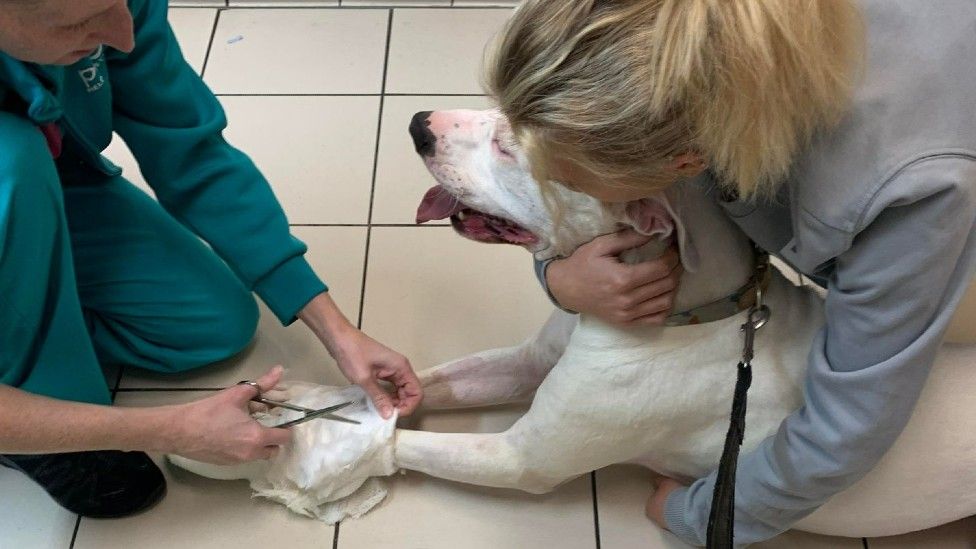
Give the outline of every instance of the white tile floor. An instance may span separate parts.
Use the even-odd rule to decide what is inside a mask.
[[[411,227],[415,207],[431,180],[413,154],[406,130],[410,115],[419,110],[485,106],[476,73],[483,45],[508,14],[508,9],[467,9],[476,6],[513,5],[513,1],[418,0],[342,0],[338,10],[338,1],[228,0],[189,0],[171,10],[171,20],[187,58],[221,97],[229,116],[228,139],[248,152],[270,179],[300,238],[309,243],[309,260],[327,280],[339,305],[371,334],[408,355],[419,369],[471,351],[517,342],[539,326],[549,309],[533,278],[528,256],[516,248],[480,246],[456,237],[447,226]],[[391,498],[370,515],[334,528],[289,513],[281,506],[251,499],[244,483],[210,481],[165,468],[170,481],[168,498],[150,513],[119,521],[80,520],[59,508],[23,477],[0,467],[0,548],[113,548],[274,546],[361,549],[387,548],[677,548],[685,545],[644,519],[642,509],[651,485],[640,469],[613,466],[541,496],[469,487],[412,474],[394,479]],[[239,358],[175,379],[127,369],[122,377],[117,399],[119,406],[145,406],[183,401],[256,374],[275,362],[289,365],[293,377],[323,383],[344,383],[326,352],[302,326],[282,327],[264,310],[256,342]],[[926,532],[875,540],[832,538],[792,532],[758,546],[765,549],[862,547],[963,549],[976,547],[976,517]],[[428,414],[419,419],[422,428],[444,431],[498,431],[513,423],[523,408],[509,407],[496,410]],[[133,159],[117,140],[107,154],[125,168],[126,175],[144,187]],[[300,9],[258,9],[254,6],[305,6]]]

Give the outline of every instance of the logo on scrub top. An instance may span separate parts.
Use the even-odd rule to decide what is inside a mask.
[[[84,83],[86,90],[90,93],[96,92],[104,86],[105,82],[105,77],[98,72],[104,60],[102,56],[103,54],[103,46],[101,45],[85,58],[91,62],[89,66],[78,71],[78,73]]]

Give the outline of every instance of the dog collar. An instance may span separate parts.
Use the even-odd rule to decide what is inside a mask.
[[[685,311],[672,314],[665,319],[664,325],[669,327],[693,325],[717,321],[731,317],[743,311],[751,309],[756,304],[757,288],[763,292],[767,290],[771,276],[768,254],[762,254],[758,259],[755,273],[746,284],[727,296],[706,304]]]

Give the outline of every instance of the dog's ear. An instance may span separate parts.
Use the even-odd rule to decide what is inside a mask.
[[[676,232],[679,251],[684,269],[689,272],[694,272],[698,270],[699,260],[697,251],[686,230],[680,216],[665,193],[658,193],[657,195],[628,203],[625,210],[627,218],[636,231],[642,234],[654,236],[663,240],[669,238]]]

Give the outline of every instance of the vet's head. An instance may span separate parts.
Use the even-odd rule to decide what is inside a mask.
[[[103,45],[127,53],[134,48],[133,21],[125,0],[3,0],[0,4],[0,51],[20,60],[42,64],[70,65],[100,50]]]
[[[540,259],[568,255],[579,246],[600,235],[607,234],[629,226],[644,234],[654,235],[666,243],[672,236],[687,241],[680,216],[666,193],[636,192],[632,189],[618,189],[598,198],[550,180],[539,184],[534,177],[528,154],[516,138],[505,117],[497,110],[455,110],[417,113],[409,126],[415,147],[437,184],[426,193],[417,211],[417,223],[449,219],[457,232],[472,240],[489,243],[506,243],[524,246]],[[687,263],[693,252],[682,250]]]

